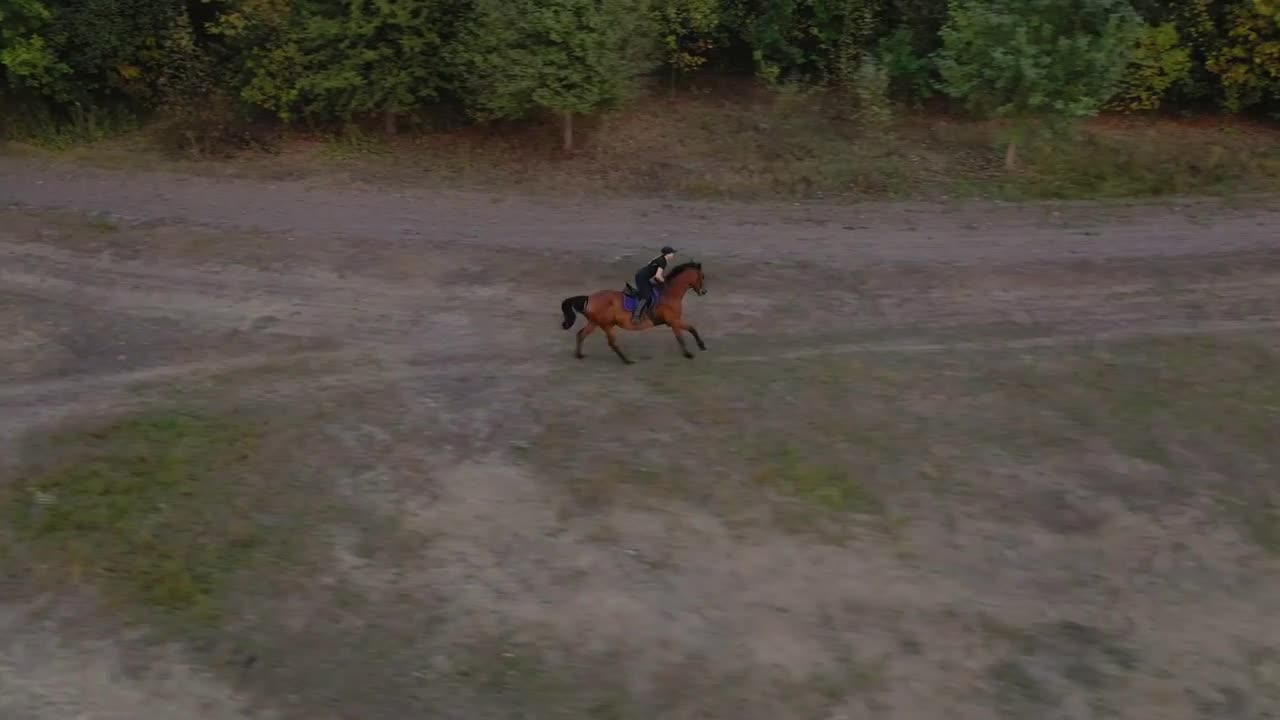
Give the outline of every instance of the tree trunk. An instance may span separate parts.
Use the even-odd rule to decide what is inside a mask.
[[[1015,169],[1017,165],[1017,148],[1016,141],[1012,139],[1008,143],[1005,155],[1005,164],[1007,172]]]
[[[395,136],[398,130],[397,121],[397,111],[393,108],[389,108],[384,111],[383,119],[384,133],[388,136]]]
[[[563,124],[562,128],[563,134],[563,147],[564,151],[569,152],[573,149],[573,112],[563,112]]]

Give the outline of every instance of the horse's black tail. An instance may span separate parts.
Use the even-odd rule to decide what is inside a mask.
[[[575,312],[585,314],[586,304],[588,300],[588,296],[574,296],[564,300],[561,306],[564,317],[562,328],[566,330],[571,329],[576,320]]]

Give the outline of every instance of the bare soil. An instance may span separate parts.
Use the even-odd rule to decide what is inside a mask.
[[[263,438],[250,457],[209,470],[252,503],[232,509],[281,540],[235,576],[216,623],[191,623],[112,594],[110,583],[67,570],[8,534],[0,551],[0,717],[9,718],[769,718],[1245,718],[1280,714],[1280,515],[1280,448],[1280,211],[1212,202],[1008,205],[998,203],[814,205],[572,200],[203,178],[4,158],[0,179],[0,479],[13,488],[66,459],[47,442],[50,433],[93,429],[130,413],[182,411],[248,418]],[[707,267],[710,294],[686,304],[710,349],[686,362],[665,330],[621,338],[639,364],[623,368],[595,335],[582,362],[558,324],[561,298],[621,284],[654,247],[669,243]]]

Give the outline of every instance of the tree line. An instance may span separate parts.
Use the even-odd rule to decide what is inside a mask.
[[[234,133],[241,122],[266,118],[318,127],[374,121],[390,133],[446,115],[479,122],[553,115],[563,120],[566,144],[572,143],[572,118],[618,104],[655,82],[681,82],[701,74],[754,74],[768,83],[817,87],[847,93],[852,102],[944,103],[977,116],[1076,118],[1106,110],[1276,113],[1280,108],[1280,3],[1268,0],[185,0],[0,0],[0,112],[9,119],[100,124],[119,116],[166,118],[191,135]]]

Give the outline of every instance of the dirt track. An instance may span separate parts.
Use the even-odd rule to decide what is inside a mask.
[[[529,199],[458,193],[323,187],[310,183],[260,183],[158,174],[121,177],[115,173],[5,158],[0,183],[0,201],[39,207],[73,207],[132,220],[171,220],[293,234],[301,238],[342,236],[380,242],[380,248],[471,246],[588,252],[611,256],[627,252],[642,253],[661,239],[676,240],[692,252],[722,261],[726,258],[804,260],[858,269],[884,262],[992,263],[1179,256],[1276,248],[1274,231],[1280,211],[1255,208],[1233,212],[1215,201],[1168,202],[1157,205],[1048,204],[1035,206],[977,203],[921,205],[895,203],[848,206],[754,205],[715,205],[681,202]]]
[[[761,365],[871,354],[903,366],[913,355],[995,351],[996,356],[1169,336],[1248,336],[1273,347],[1280,320],[1280,211],[1194,202],[1156,206],[723,206],[652,201],[604,202],[429,194],[117,173],[4,159],[0,164],[0,307],[0,428],[9,460],[23,432],[154,402],[172,387],[215,383],[224,402],[354,403],[336,444],[377,469],[360,494],[392,493],[410,520],[453,540],[415,582],[460,583],[443,602],[532,623],[554,635],[613,650],[628,643],[638,665],[627,691],[645,711],[693,717],[697,704],[644,704],[672,680],[664,664],[776,655],[739,671],[748,680],[776,661],[791,669],[828,666],[822,618],[884,615],[898,606],[937,620],[955,605],[997,607],[1005,621],[1030,625],[1077,610],[1103,624],[1116,607],[1097,603],[1099,588],[1063,577],[1051,592],[1037,586],[1047,562],[1118,552],[1106,573],[1130,576],[1131,535],[1174,526],[1134,521],[1079,545],[1040,534],[1020,539],[1027,557],[993,560],[1004,532],[982,522],[984,538],[960,548],[928,526],[912,537],[937,540],[920,572],[899,567],[892,548],[856,545],[860,559],[773,535],[746,541],[685,509],[676,521],[625,509],[609,511],[610,532],[630,536],[642,556],[661,547],[670,573],[657,593],[633,577],[629,564],[587,543],[593,527],[549,509],[545,482],[505,458],[563,416],[618,424],[582,386],[615,387],[625,403],[644,403],[647,389],[724,381]],[[571,336],[556,327],[561,297],[620,283],[640,257],[665,242],[706,263],[711,294],[690,304],[711,351],[687,366],[664,331],[621,340],[644,363],[627,376],[596,337],[583,364],[571,360]],[[1275,566],[1231,541],[1213,540],[1200,557],[1240,584],[1236,597],[1209,582],[1187,594],[1129,589],[1142,642],[1173,657],[1184,644],[1261,633],[1280,596],[1245,579]],[[30,626],[12,647],[0,650],[0,696],[16,697],[15,717],[60,718],[108,686],[129,686],[112,698],[118,712],[167,718],[166,692],[200,692],[207,717],[236,717],[249,706],[217,680],[87,679],[76,687],[55,687],[69,656],[32,649],[58,632]],[[822,705],[828,716],[871,711],[886,717],[984,717],[986,712],[953,675],[974,638],[934,628],[944,646],[890,671],[877,700]],[[264,699],[306,693],[297,668],[236,686],[268,713],[334,712],[333,716],[399,717],[420,707],[402,687],[372,700],[355,690],[291,709]],[[1154,669],[1117,711],[1131,718],[1195,705],[1157,702],[1167,689]],[[801,717],[805,711],[765,696],[714,711],[745,717]],[[420,482],[423,473],[437,473],[430,509],[394,494]],[[567,594],[544,566],[587,573],[578,595]],[[1229,615],[1239,623],[1196,635],[1195,620]],[[779,392],[780,403],[807,392],[804,369]],[[113,218],[95,225],[61,211],[90,211]],[[896,643],[864,629],[857,642],[877,647]],[[614,445],[588,442],[581,452],[610,458]],[[776,380],[767,373],[742,383],[749,394]],[[1060,717],[1091,716],[1069,699]],[[742,602],[729,610],[714,600],[727,592]],[[1275,709],[1261,694],[1245,710]],[[1210,672],[1191,660],[1178,673]],[[1207,644],[1202,664],[1222,659]],[[30,609],[13,605],[14,627]],[[737,646],[756,627],[761,639]],[[361,576],[371,594],[381,583]],[[1166,640],[1158,630],[1182,625]]]
[[[1003,343],[1001,328],[1021,336],[1011,347],[1112,337],[1271,327],[1280,283],[1280,210],[1233,210],[1211,202],[1139,206],[876,205],[848,207],[712,205],[659,202],[594,202],[410,193],[235,182],[169,175],[136,175],[4,159],[0,203],[15,207],[93,212],[127,224],[163,221],[193,226],[189,235],[170,229],[158,248],[105,232],[88,247],[68,247],[49,229],[7,234],[0,274],[4,292],[53,302],[66,309],[118,310],[159,323],[194,324],[200,333],[237,332],[240,349],[251,350],[265,330],[301,343],[335,343],[417,358],[435,373],[466,376],[481,362],[513,372],[543,373],[567,340],[544,321],[563,296],[619,282],[652,246],[671,241],[708,265],[716,292],[704,314],[721,343],[742,343],[726,360],[756,358],[755,330],[796,337],[799,347],[776,347],[764,357],[848,352],[944,349],[961,340],[979,344]],[[136,358],[102,363],[95,350],[63,378],[3,389],[9,400],[78,391],[80,382],[100,385],[185,372]],[[198,346],[185,353],[193,371],[219,368]],[[204,239],[210,228],[242,232],[235,241]],[[22,344],[21,335],[4,342],[13,350]],[[1177,276],[1176,288],[1161,277]]]

